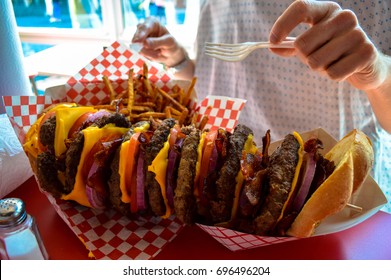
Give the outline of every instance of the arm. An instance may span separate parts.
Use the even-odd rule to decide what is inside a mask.
[[[367,94],[368,98],[377,117],[379,122],[385,130],[391,133],[391,116],[390,112],[391,106],[391,57],[381,54],[380,53],[379,58],[378,67],[380,68],[379,73],[380,81],[379,85],[365,90]]]
[[[365,91],[367,95],[377,119],[384,129],[391,133],[391,114],[387,113],[391,110],[391,59],[377,50],[360,26],[354,13],[348,10],[344,10],[337,4],[333,2],[303,1],[295,1],[277,20],[271,30],[270,39],[271,43],[277,43],[283,40],[300,23],[308,23],[312,27],[296,38],[294,50],[272,49],[274,53],[284,56],[296,55],[310,68],[327,76],[332,80],[341,81],[345,80],[358,89]]]
[[[143,47],[140,52],[142,55],[151,60],[165,64],[168,68],[173,68],[175,77],[179,79],[186,79],[191,80],[194,74],[194,62],[190,60],[186,51],[175,39],[168,31],[165,27],[161,25],[155,18],[148,18],[143,24],[139,24],[132,40],[133,43],[142,43]]]

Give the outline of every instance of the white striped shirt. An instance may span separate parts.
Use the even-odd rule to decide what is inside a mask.
[[[269,1],[254,1],[208,0],[201,4],[200,21],[197,38],[197,64],[196,68],[197,84],[197,93],[201,99],[207,95],[223,95],[248,99],[240,118],[240,123],[244,123],[254,130],[256,142],[261,144],[261,139],[267,129],[271,129],[272,140],[280,139],[294,130],[301,132],[322,127],[337,139],[341,138],[354,128],[362,129],[372,140],[375,152],[375,165],[372,175],[390,201],[384,210],[391,212],[391,135],[384,131],[378,123],[365,93],[356,89],[346,82],[335,82],[310,69],[296,58],[279,57],[264,49],[255,51],[243,61],[239,63],[229,63],[210,58],[203,54],[203,45],[205,41],[233,43],[238,42],[267,40],[273,23],[293,1],[289,0]],[[338,3],[345,9],[350,9],[355,12],[362,27],[378,49],[391,56],[391,1],[367,0],[339,0]],[[289,36],[296,36],[309,27],[303,24],[297,27]]]

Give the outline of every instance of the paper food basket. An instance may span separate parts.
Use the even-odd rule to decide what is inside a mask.
[[[102,75],[108,76],[114,86],[115,91],[119,92],[126,88],[126,82],[129,69],[133,68],[135,73],[142,73],[143,64],[147,63],[149,71],[149,79],[165,91],[169,91],[174,85],[179,83],[181,87],[189,86],[183,81],[175,81],[172,76],[158,65],[151,63],[119,42],[115,42],[73,77],[64,85],[51,88],[46,91],[44,96],[8,96],[4,98],[7,113],[20,141],[24,144],[24,136],[30,127],[35,121],[42,110],[53,103],[64,101],[71,101],[83,105],[94,105],[98,104],[107,98],[108,94],[102,81]],[[135,220],[131,220],[112,209],[103,211],[87,208],[72,202],[55,199],[49,194],[45,193],[57,212],[90,251],[96,259],[151,259],[159,253],[165,245],[176,237],[184,226],[179,221],[174,215],[167,219],[162,219],[158,217],[146,217]],[[374,180],[369,177],[362,188],[353,198],[352,203],[364,208],[360,213],[353,212],[347,208],[324,221],[316,231],[316,235],[328,234],[349,228],[363,221],[378,211],[386,202],[384,195]],[[199,103],[194,95],[193,109],[199,111],[200,116],[208,115],[209,119],[207,127],[211,129],[221,127],[232,130],[238,122],[240,113],[246,100],[215,96],[209,96]],[[289,237],[267,237],[252,235],[213,226],[197,225],[230,250],[241,250],[290,241],[296,239]],[[323,140],[326,148],[325,152],[336,142],[328,133],[320,128],[303,134],[304,140],[315,133]],[[271,152],[277,143],[271,145]]]

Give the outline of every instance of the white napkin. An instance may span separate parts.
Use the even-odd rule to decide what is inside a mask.
[[[7,115],[3,114],[0,114],[0,198],[2,198],[18,187],[33,175],[32,170],[27,157],[12,127]]]

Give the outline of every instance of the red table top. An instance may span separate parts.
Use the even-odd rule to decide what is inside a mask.
[[[196,226],[187,227],[172,241],[165,246],[155,259],[181,259],[185,260],[220,259],[266,259],[275,260],[282,259],[286,260],[293,259],[305,260],[310,259],[329,259],[333,260],[344,259],[391,259],[391,244],[389,237],[391,230],[391,214],[380,211],[370,218],[356,226],[347,230],[333,234],[303,239],[242,251],[233,252],[226,248]],[[88,259],[88,251],[83,244],[55,211],[45,195],[40,192],[34,177],[32,177],[6,197],[19,197],[25,201],[27,210],[36,220],[44,243],[51,259],[58,259],[63,260],[72,259],[81,260]]]

